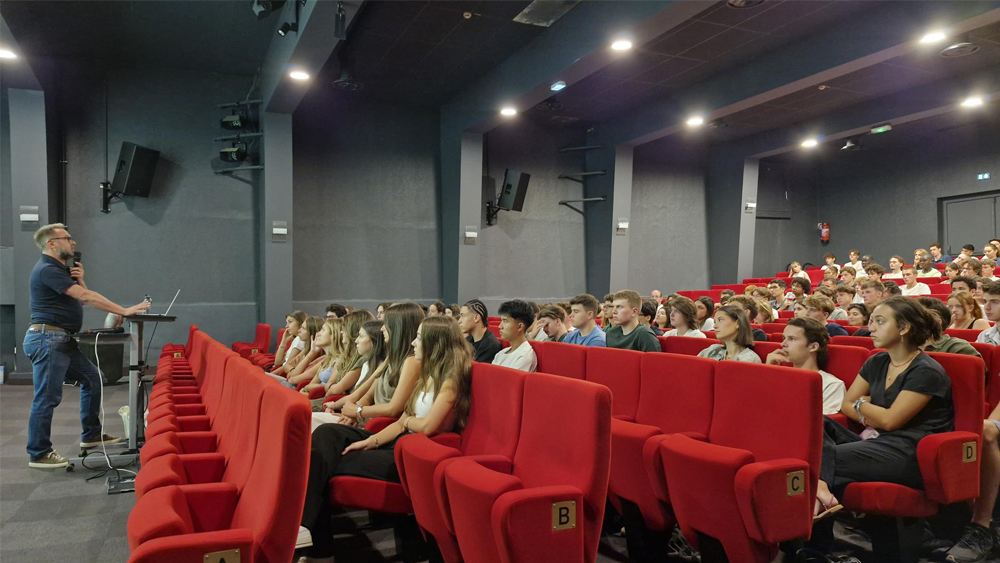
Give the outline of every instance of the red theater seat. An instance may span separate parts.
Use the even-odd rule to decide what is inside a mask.
[[[721,344],[721,341],[705,338],[683,337],[675,336],[667,337],[659,336],[662,352],[689,355],[696,355],[706,348],[714,344]]]
[[[585,379],[587,364],[587,347],[556,342],[547,341],[545,342],[531,342],[530,344],[536,355],[537,361],[536,371],[578,379]]]
[[[588,382],[541,374],[527,374],[525,383],[520,436],[511,466],[489,468],[470,459],[457,459],[445,469],[445,480],[456,537],[464,560],[470,563],[595,561],[603,520],[610,466],[611,393],[605,387]]]
[[[612,407],[612,415],[623,420],[633,420],[635,415],[640,393],[640,366],[644,354],[638,351],[610,348],[595,347],[587,348],[586,365],[586,380],[606,387],[611,390],[613,400]]]
[[[240,354],[241,357],[248,358],[251,354],[262,353],[266,353],[269,351],[271,332],[271,326],[267,324],[259,323],[256,328],[254,341],[249,343],[241,342],[237,342],[232,345],[232,350]]]
[[[831,344],[838,345],[853,346],[865,348],[869,350],[875,350],[875,346],[871,338],[867,336],[832,336],[830,342]]]
[[[807,537],[811,534],[813,506],[820,463],[822,439],[821,377],[815,372],[740,362],[720,362],[716,365],[714,410],[707,442],[676,434],[665,437],[659,447],[673,508],[685,537],[702,550],[703,561],[723,561],[722,550],[730,562],[767,563],[776,558],[778,542]],[[760,411],[758,404],[780,404],[788,406],[780,411]]]
[[[964,340],[971,343],[975,343],[982,330],[966,329],[945,329],[945,334]]]

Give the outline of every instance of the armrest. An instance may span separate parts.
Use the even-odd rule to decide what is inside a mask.
[[[752,463],[739,468],[735,480],[735,493],[748,535],[761,543],[774,544],[798,538],[807,538],[811,532],[817,476],[812,475],[806,462],[796,459],[779,459],[765,462]]]
[[[421,488],[426,488],[433,483],[433,476],[438,464],[446,459],[461,456],[461,452],[457,448],[453,448],[435,441],[423,434],[413,434],[402,437],[394,449],[394,456],[401,483],[407,495],[414,499],[409,487],[410,477],[414,478]],[[421,492],[416,494],[423,496]]]
[[[461,435],[450,432],[445,432],[430,437],[430,440],[440,445],[458,450],[461,445]]]
[[[921,439],[917,448],[917,457],[927,496],[934,501],[945,504],[974,499],[979,496],[980,454],[982,436],[974,433],[957,431],[928,435]]]
[[[377,433],[398,420],[397,418],[387,417],[377,417],[368,421],[365,425],[364,429],[370,432]]]
[[[173,397],[173,403],[176,405],[202,405],[201,400],[201,396],[198,394],[181,394]]]
[[[240,562],[253,563],[253,538],[251,532],[246,529],[229,530],[190,534],[159,538],[145,542],[132,550],[129,559],[129,563],[159,563],[165,561],[176,563],[204,563],[206,554],[222,551],[236,549],[240,550]]]
[[[470,561],[492,559],[498,547],[499,536],[494,535],[494,528],[491,524],[491,514],[497,501],[503,494],[523,488],[521,480],[514,476],[491,470],[473,460],[465,458],[457,458],[443,463],[451,521],[451,526],[458,541],[464,559]],[[546,523],[546,529],[551,529],[551,505],[547,511],[550,520]],[[547,552],[546,558],[554,554]]]
[[[449,493],[446,482],[445,475],[448,468],[451,464],[460,460],[470,460],[488,469],[509,475],[512,468],[512,461],[504,456],[500,455],[477,455],[451,458],[442,460],[434,470],[433,479],[433,485],[438,502],[442,517],[449,532],[454,535],[455,529],[451,513]]]
[[[826,417],[832,420],[845,428],[850,429],[848,422],[849,419],[844,414],[840,413],[835,413],[837,414],[826,415]]]
[[[551,562],[573,562],[585,560],[584,507],[582,492],[576,487],[560,485],[510,491],[500,496],[493,505],[491,515],[492,526],[496,544],[503,563],[513,563],[537,559],[539,552],[546,554],[545,559]],[[572,505],[555,508],[554,503],[572,503]],[[561,529],[553,529],[558,524]]]
[[[642,458],[647,478],[657,499],[666,503],[670,502],[669,493],[662,458],[659,451],[659,446],[666,437],[673,434],[651,436],[643,446]],[[683,432],[677,434],[701,442],[707,442],[707,436],[696,432]]]
[[[660,429],[653,426],[633,423],[614,418],[611,419],[611,451],[615,453],[611,457],[609,491],[615,495],[635,502],[639,495],[648,494],[648,479],[643,462],[643,452],[646,442],[651,438],[662,433]]]
[[[309,400],[321,399],[325,396],[325,389],[322,387],[316,387],[311,389],[308,396]]]
[[[194,484],[207,483],[215,483],[221,481],[226,469],[226,461],[224,456],[219,453],[196,453],[179,455],[178,457],[182,464],[187,478],[188,483]]]
[[[207,483],[205,484],[182,485],[177,488],[182,492],[189,509],[195,532],[208,532],[228,529],[240,494],[234,484],[226,483]]]
[[[182,432],[203,431],[207,431],[211,429],[209,417],[204,415],[198,416],[186,416],[177,418],[178,429]]]
[[[194,404],[195,403],[177,404],[175,402],[175,410],[177,415],[186,417],[191,416],[203,416],[206,414],[204,405],[200,403]]]
[[[180,442],[183,453],[188,454],[214,452],[217,447],[217,436],[215,432],[207,431],[196,431],[192,432],[188,432],[176,433]]]
[[[615,419],[626,422],[634,422],[634,417],[629,415],[617,414],[619,415],[612,415],[612,419],[615,420]]]

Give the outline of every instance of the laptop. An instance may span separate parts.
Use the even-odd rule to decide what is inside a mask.
[[[174,297],[168,306],[167,310],[163,314],[155,313],[149,313],[149,312],[142,314],[145,316],[159,316],[164,317],[168,316],[172,307],[180,293],[180,289],[178,289]]]

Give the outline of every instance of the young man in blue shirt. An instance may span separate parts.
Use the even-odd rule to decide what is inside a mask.
[[[570,300],[571,308],[570,322],[577,330],[568,333],[563,341],[564,343],[598,347],[606,347],[606,333],[596,326],[595,320],[601,305],[596,298],[588,294],[580,294]]]

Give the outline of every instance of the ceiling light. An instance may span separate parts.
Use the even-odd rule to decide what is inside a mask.
[[[945,33],[940,31],[934,31],[924,35],[920,40],[920,43],[927,44],[936,43],[946,39]]]
[[[961,104],[962,107],[970,108],[977,107],[984,105],[984,100],[980,97],[975,96],[965,99]]]
[[[888,123],[877,125],[871,128],[870,131],[873,134],[879,134],[887,132],[892,130],[892,125]]]
[[[16,59],[17,55],[11,51],[10,50],[2,49],[4,50],[0,50],[0,59]]]
[[[517,110],[515,108],[511,107],[505,107],[500,110],[500,114],[506,117],[511,117],[516,115],[517,114]]]
[[[303,71],[299,70],[289,72],[289,77],[295,80],[302,81],[307,80],[311,77],[309,74]]]
[[[563,81],[557,81],[550,86],[550,90],[552,91],[556,91],[556,92],[560,91],[566,87],[566,83]]]
[[[817,146],[818,144],[818,140],[814,138],[810,138],[810,139],[805,140],[800,144],[804,148],[813,148]]]
[[[613,42],[611,46],[612,49],[618,51],[625,51],[631,49],[633,45],[631,41],[627,40],[618,40]]]
[[[704,124],[705,121],[703,117],[699,116],[691,116],[686,122],[687,125],[691,127],[698,127]]]
[[[284,22],[277,30],[278,35],[284,37],[290,32],[298,32],[298,24],[294,23]]]
[[[862,150],[863,148],[860,142],[860,136],[848,138],[845,143],[840,149],[842,151],[854,152]]]

